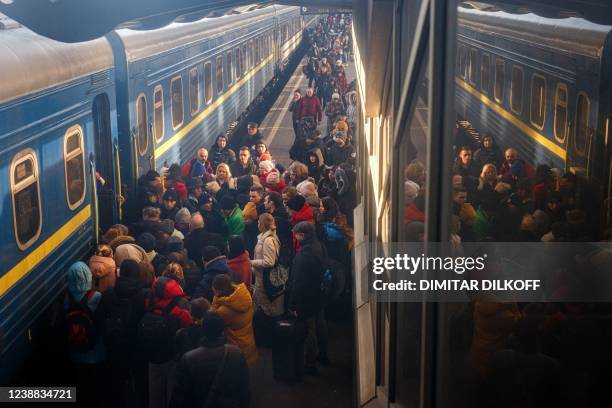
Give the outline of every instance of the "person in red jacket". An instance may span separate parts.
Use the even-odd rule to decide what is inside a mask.
[[[300,120],[306,117],[314,117],[319,125],[322,119],[323,114],[322,109],[321,103],[318,97],[314,95],[314,91],[313,88],[307,88],[306,95],[299,100],[301,101],[299,106],[297,115],[296,116],[297,120]]]
[[[288,200],[287,205],[290,221],[293,226],[303,221],[305,221],[314,224],[316,223],[315,216],[313,209],[306,201],[304,197],[298,194]],[[299,252],[301,248],[300,244],[296,238],[295,233],[292,233],[292,240],[295,252]]]

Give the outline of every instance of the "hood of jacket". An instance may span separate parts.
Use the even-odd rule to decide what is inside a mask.
[[[148,259],[146,253],[143,248],[135,244],[129,243],[131,244],[125,244],[118,246],[115,250],[115,259],[116,265],[121,266],[124,260],[129,259],[133,260],[139,263],[143,261]]]
[[[314,154],[317,158],[317,163],[314,165],[317,167],[323,166],[325,164],[323,155],[321,149],[318,147],[314,148],[309,151],[309,154]]]
[[[305,203],[303,207],[298,211],[293,213],[291,216],[291,223],[296,224],[302,221],[306,221],[314,223],[314,215],[312,207],[307,203]]]
[[[234,291],[230,296],[219,297],[215,296],[213,299],[213,305],[220,306],[224,306],[236,312],[241,313],[247,312],[252,306],[252,299],[250,294],[244,283],[240,283],[240,284],[236,286]]]
[[[69,267],[67,277],[67,285],[69,291],[75,300],[80,300],[88,291],[92,289],[92,274],[88,266],[84,262],[78,261]]]
[[[178,296],[184,296],[184,292],[181,286],[173,279],[165,277],[161,277],[154,280],[151,289],[154,299],[156,305],[159,301],[170,300]]]
[[[205,273],[227,273],[231,275],[233,272],[229,267],[227,262],[227,258],[224,256],[220,256],[213,259],[205,264]]]
[[[119,277],[115,284],[114,290],[117,297],[124,299],[130,298],[134,296],[139,293],[142,289],[142,282],[139,278],[125,277]]]
[[[94,255],[89,259],[89,267],[93,275],[97,278],[101,278],[110,274],[115,273],[116,269],[116,264],[114,258],[106,257]]]

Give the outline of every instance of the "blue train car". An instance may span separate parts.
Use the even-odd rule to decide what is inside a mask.
[[[502,147],[516,147],[521,156],[535,165],[542,164],[573,172],[599,184],[601,190],[610,189],[610,168],[609,121],[611,116],[612,40],[612,27],[595,24],[579,18],[550,19],[530,14],[512,14],[500,11],[481,11],[461,8],[459,12],[456,81],[456,106],[459,116],[469,121],[479,132],[493,134]]]
[[[270,6],[258,10],[188,23],[173,23],[160,29],[145,31],[119,30],[107,36],[114,49],[117,73],[117,86],[122,173],[124,180],[130,180],[133,189],[139,176],[151,169],[159,169],[170,164],[187,162],[199,147],[209,147],[219,133],[223,133],[227,128],[249,105],[273,77],[301,41],[302,21],[298,7]]]
[[[64,44],[41,37],[24,28],[0,31],[0,54],[2,58],[2,72],[0,92],[0,222],[4,226],[0,231],[0,379],[4,384],[14,368],[26,354],[29,343],[35,335],[39,316],[64,289],[66,268],[73,262],[83,257],[94,241],[98,221],[94,166],[107,159],[111,167],[106,177],[110,184],[114,181],[112,166],[112,135],[116,134],[113,55],[109,44],[103,39],[77,44]],[[96,156],[93,148],[107,146],[110,157],[101,157],[102,147]]]

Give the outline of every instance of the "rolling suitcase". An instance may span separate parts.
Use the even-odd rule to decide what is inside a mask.
[[[306,335],[306,328],[304,322],[297,320],[280,320],[276,322],[274,343],[272,349],[273,376],[276,380],[290,382],[298,382],[302,380],[304,373],[304,343]]]

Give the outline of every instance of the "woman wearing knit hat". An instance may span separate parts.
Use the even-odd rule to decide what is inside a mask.
[[[276,170],[270,172],[265,179],[264,186],[267,191],[275,191],[279,193],[286,187],[286,183],[281,177],[280,172]]]
[[[317,210],[320,202],[317,191],[317,186],[313,182],[309,180],[305,180],[297,185],[297,189],[298,193],[304,197],[309,205]]]

